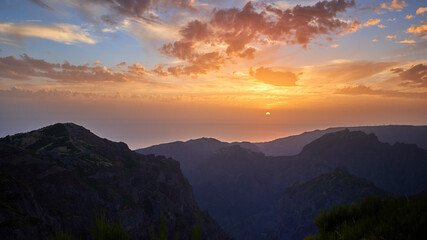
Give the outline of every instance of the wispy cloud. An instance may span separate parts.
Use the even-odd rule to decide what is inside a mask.
[[[335,92],[336,94],[349,95],[365,95],[378,96],[390,98],[408,98],[413,99],[411,98],[422,99],[427,99],[427,92],[406,92],[391,90],[374,89],[371,87],[363,85],[359,85],[355,86],[351,86],[340,89]]]
[[[125,68],[126,63],[121,63],[117,65],[121,68],[115,70],[101,65],[100,60],[92,64],[74,65],[66,61],[62,64],[56,63],[51,63],[41,59],[32,58],[25,54],[23,54],[17,58],[13,56],[4,57],[0,57],[0,79],[8,79],[20,81],[31,81],[37,79],[43,79],[51,81],[69,84],[94,83],[113,83],[136,82],[152,84],[159,84],[161,83],[149,80],[148,77],[152,72],[144,67],[139,63],[135,63]]]
[[[70,24],[52,24],[44,25],[28,24],[6,23],[0,23],[0,33],[3,37],[14,38],[32,37],[46,39],[66,44],[74,44],[79,43],[94,44],[98,41],[91,37],[87,29],[83,29],[79,26]]]
[[[408,20],[414,18],[414,15],[406,15],[405,18],[406,19]]]
[[[416,43],[416,41],[412,40],[401,40],[403,41],[398,41],[398,43]]]

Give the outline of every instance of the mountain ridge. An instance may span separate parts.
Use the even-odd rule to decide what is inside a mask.
[[[188,181],[181,173],[179,162],[169,158],[138,154],[130,150],[125,143],[114,142],[98,137],[83,127],[69,123],[52,125],[38,130],[0,138],[0,235],[7,239],[47,239],[59,232],[66,232],[73,236],[87,238],[91,233],[96,215],[104,212],[108,219],[122,223],[132,239],[148,239],[160,230],[161,221],[165,221],[168,239],[173,239],[177,233],[181,239],[190,240],[196,223],[200,221],[203,238],[212,240],[229,239],[228,235],[217,225],[207,212],[201,212],[194,198],[192,188]]]

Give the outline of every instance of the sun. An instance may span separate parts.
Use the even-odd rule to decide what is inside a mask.
[[[270,112],[266,112],[266,113],[264,114],[268,116],[272,114]]]

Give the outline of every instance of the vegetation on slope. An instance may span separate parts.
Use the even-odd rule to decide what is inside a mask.
[[[375,197],[367,198],[358,205],[354,204],[349,206],[334,207],[329,211],[323,211],[320,215],[315,218],[315,223],[318,228],[319,234],[307,236],[304,240],[330,240],[334,239],[347,240],[353,240],[368,239],[373,240],[386,239],[390,240],[397,239],[420,239],[427,234],[427,193],[409,198],[404,197],[383,199]]]

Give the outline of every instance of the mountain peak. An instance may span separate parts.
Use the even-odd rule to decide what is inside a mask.
[[[344,148],[349,150],[354,149],[363,149],[364,145],[368,149],[381,144],[375,134],[367,134],[361,131],[350,131],[348,128],[343,130],[326,134],[303,147],[301,154],[314,154],[323,153],[331,151],[336,151],[339,149],[344,149]]]
[[[112,165],[116,162],[124,162],[130,158],[128,153],[130,151],[127,145],[121,142],[113,142],[97,136],[87,129],[74,123],[57,123],[40,129],[25,133],[22,133],[0,139],[1,143],[16,146],[20,148],[32,151],[36,151],[48,156],[52,159],[62,162],[66,166],[71,168],[80,167],[108,166]]]

